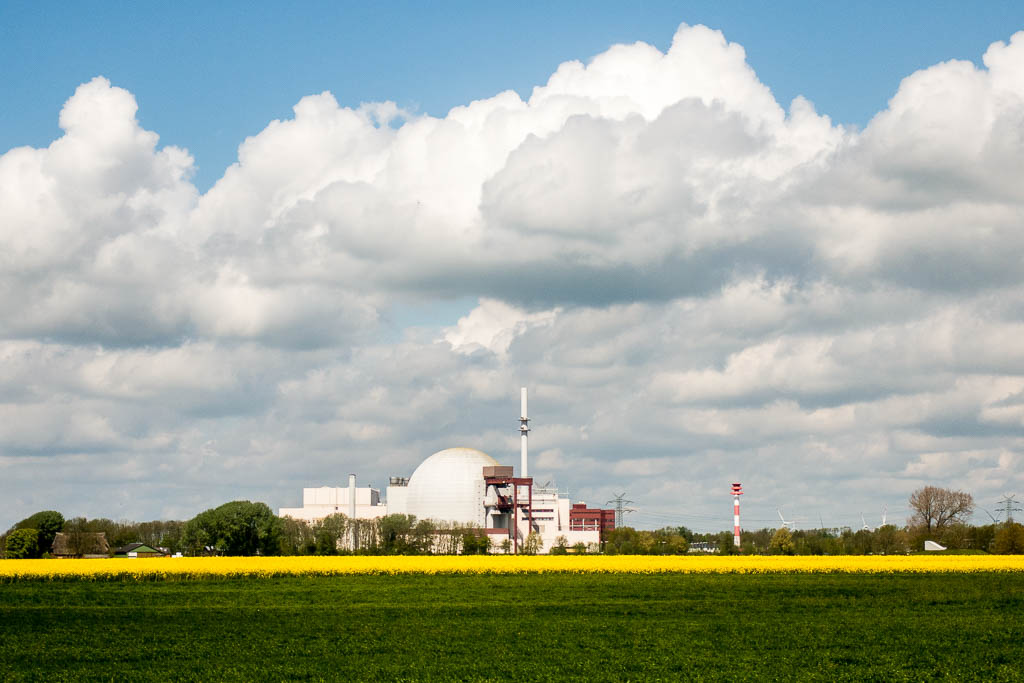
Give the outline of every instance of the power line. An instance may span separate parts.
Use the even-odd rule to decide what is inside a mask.
[[[675,522],[679,524],[709,522],[707,523],[726,522],[726,517],[720,514],[716,515],[686,512],[676,512],[644,508],[633,510],[636,518],[645,519],[660,522]],[[819,521],[821,528],[842,528],[849,527],[858,529],[862,527],[862,520],[858,517],[842,515],[830,518],[830,522],[827,526],[823,521],[823,516],[819,515]],[[778,522],[777,518],[744,517],[746,522],[753,523],[769,524]]]

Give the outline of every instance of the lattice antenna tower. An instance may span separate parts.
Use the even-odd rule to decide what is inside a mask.
[[[625,507],[635,501],[625,499],[625,492],[620,494],[616,494],[614,498],[606,502],[606,504],[615,504],[615,522],[616,528],[622,528],[624,513],[634,512],[637,510]]]

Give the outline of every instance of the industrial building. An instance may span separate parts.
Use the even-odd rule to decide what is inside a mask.
[[[548,552],[563,536],[567,546],[599,544],[604,531],[614,528],[614,510],[591,509],[581,502],[573,504],[555,488],[535,485],[528,473],[528,436],[527,397],[525,387],[521,392],[521,464],[519,477],[515,475],[513,467],[501,464],[483,451],[464,447],[448,448],[435,453],[422,462],[409,478],[391,477],[383,500],[379,489],[356,486],[356,475],[349,475],[349,487],[307,488],[303,490],[303,508],[280,508],[279,515],[313,522],[339,512],[356,519],[372,519],[391,514],[405,514],[421,518],[476,527],[491,538],[493,548],[500,548],[507,539],[512,552],[517,552],[531,532],[538,534],[542,544],[541,552]]]

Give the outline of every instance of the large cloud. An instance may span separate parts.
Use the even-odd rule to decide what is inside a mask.
[[[525,100],[511,91],[454,108],[444,118],[416,115],[384,102],[342,107],[329,92],[302,98],[290,120],[275,121],[240,146],[238,162],[203,196],[191,185],[192,157],[139,127],[134,96],[99,77],[79,87],[59,115],[64,135],[45,149],[16,148],[0,158],[0,518],[12,521],[45,506],[93,516],[185,516],[233,497],[259,497],[274,505],[295,504],[301,486],[339,481],[350,469],[379,484],[387,474],[406,474],[431,451],[461,442],[513,461],[518,386],[531,386],[537,471],[598,504],[625,488],[638,505],[638,524],[681,523],[714,530],[728,526],[727,482],[745,481],[752,524],[770,523],[776,507],[830,524],[855,524],[861,511],[901,508],[910,490],[926,482],[969,488],[984,502],[1023,483],[1020,452],[1024,446],[1023,233],[1024,32],[989,47],[982,65],[950,61],[910,75],[862,132],[837,126],[801,97],[783,108],[746,62],[743,49],[711,29],[683,25],[666,53],[641,43],[615,46],[589,61],[564,63]],[[405,311],[440,300],[478,300],[476,307],[423,326],[393,326]]]

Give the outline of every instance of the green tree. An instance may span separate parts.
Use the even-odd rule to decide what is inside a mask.
[[[13,529],[24,529],[29,528],[37,530],[37,551],[39,555],[50,552],[55,537],[58,532],[62,531],[65,521],[61,513],[51,510],[38,512],[14,525]]]
[[[887,525],[877,528],[873,533],[871,544],[871,553],[889,555],[894,554],[906,554],[909,550],[909,543],[907,533],[893,525]]]
[[[770,554],[783,555],[793,555],[795,551],[795,547],[790,530],[786,527],[781,527],[775,531],[768,544],[768,551]]]
[[[962,522],[957,521],[949,524],[943,530],[938,540],[944,546],[950,549],[964,549],[969,547],[970,543],[970,527]]]
[[[537,555],[543,548],[543,543],[541,537],[537,532],[531,531],[524,541],[521,549],[521,553],[527,555]]]
[[[719,554],[722,555],[736,555],[740,554],[740,548],[734,545],[734,533],[727,531],[722,531],[717,534],[716,540]]]
[[[355,530],[354,524],[347,516],[341,513],[335,513],[321,520],[313,526],[313,531],[315,548],[314,552],[319,555],[337,555],[340,548],[349,551],[355,550],[350,547],[349,537]]]
[[[999,524],[988,524],[970,528],[970,547],[976,549],[984,551],[991,551],[994,543],[994,539],[999,527]]]
[[[420,552],[418,534],[415,533],[416,527],[416,516],[401,514],[391,514],[377,520],[379,545],[381,554],[415,554]]]
[[[180,521],[165,521],[153,532],[159,534],[153,539],[160,547],[164,547],[172,553],[180,552],[184,549],[183,542],[183,536],[185,523]]]
[[[319,528],[314,532],[314,548],[313,552],[317,555],[326,556],[337,555],[339,551],[339,547],[338,538],[327,529]]]
[[[548,552],[553,555],[564,555],[568,554],[568,540],[566,536],[560,535],[555,539],[555,543]]]
[[[31,528],[22,528],[11,531],[7,536],[5,546],[7,559],[27,559],[38,557],[39,553],[38,542],[38,538],[39,534],[38,530]]]
[[[766,552],[770,543],[775,530],[766,528],[755,530],[743,530],[741,537],[741,546],[743,554],[754,554]]]
[[[650,544],[640,544],[650,548],[644,552],[662,555],[675,555],[686,554],[689,548],[689,543],[686,537],[680,533],[678,528],[665,528],[650,532],[640,532],[641,536],[649,536],[651,540]]]
[[[379,554],[380,540],[378,532],[379,527],[376,519],[361,519],[357,518],[349,520],[351,531],[351,535],[355,540],[355,552],[359,554]]]
[[[849,538],[850,542],[848,546],[848,553],[858,555],[865,555],[870,554],[872,546],[873,536],[872,532],[866,529],[859,529]]]
[[[605,554],[613,555],[622,554],[637,554],[640,546],[639,539],[639,533],[634,529],[630,527],[621,527],[608,531],[605,536],[604,550]]]
[[[315,551],[314,528],[305,520],[286,516],[281,519],[282,531],[280,543],[280,553],[284,555],[309,555]]]
[[[184,541],[192,553],[197,552],[206,546],[213,546],[227,555],[270,555],[280,553],[281,520],[274,515],[266,504],[246,501],[233,501],[201,513],[185,524]]]
[[[436,526],[431,520],[421,519],[416,522],[410,533],[410,544],[416,553],[423,554],[428,554],[433,552],[436,535]]]
[[[491,546],[491,539],[485,534],[469,528],[462,536],[462,554],[466,555],[475,554],[487,554]]]
[[[998,554],[1024,554],[1024,526],[1018,523],[1011,522],[1002,524],[995,535],[993,546],[993,551]]]
[[[809,530],[796,530],[792,532],[793,539],[795,546],[795,555],[835,555],[842,554],[841,544],[838,538],[828,531],[823,529],[811,529]]]

